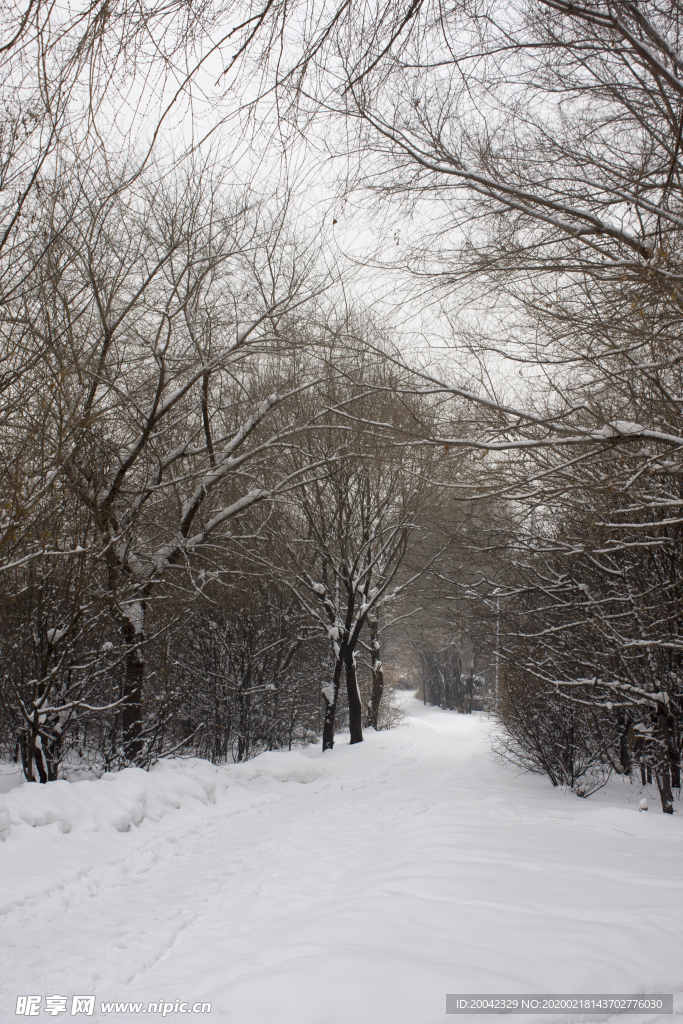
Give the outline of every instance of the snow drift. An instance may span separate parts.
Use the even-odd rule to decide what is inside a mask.
[[[17,786],[0,798],[0,838],[6,840],[17,827],[26,826],[34,828],[56,825],[59,832],[127,832],[147,820],[158,822],[170,812],[197,804],[210,805],[230,787],[250,782],[282,782],[311,783],[327,775],[323,768],[298,751],[265,753],[246,763],[218,766],[199,759],[169,759],[160,762],[147,771],[137,768],[130,768],[98,778],[71,782],[60,780],[44,784],[28,783]]]

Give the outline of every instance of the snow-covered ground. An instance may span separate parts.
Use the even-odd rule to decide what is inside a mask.
[[[617,782],[585,801],[493,760],[490,751],[490,726],[483,716],[465,716],[423,707],[410,698],[405,724],[351,747],[341,739],[332,753],[322,755],[317,748],[264,755],[246,764],[216,769],[205,763],[176,762],[95,781],[14,787],[0,797],[0,911],[1,917],[0,1022],[14,1021],[18,994],[67,995],[69,1011],[41,1019],[148,1021],[162,1017],[144,1011],[102,1014],[102,1001],[211,1002],[211,1015],[168,1013],[165,1019],[221,1021],[245,1024],[446,1024],[445,995],[449,993],[615,993],[676,992],[676,1006],[683,1006],[683,814],[663,816],[652,793],[649,813],[638,813],[639,792]],[[70,1015],[72,995],[97,995],[92,1017]],[[541,1024],[546,1018],[516,1016],[512,1022]],[[634,1024],[657,1017],[625,1017]]]

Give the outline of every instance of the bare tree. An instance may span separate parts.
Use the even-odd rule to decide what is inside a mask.
[[[316,430],[290,451],[292,471],[301,474],[305,465],[318,466],[313,478],[292,495],[277,525],[279,546],[284,554],[287,581],[315,626],[328,637],[331,650],[331,680],[323,689],[325,708],[322,749],[332,749],[342,672],[345,676],[352,744],[362,740],[363,709],[357,679],[357,653],[363,629],[370,623],[373,655],[374,691],[370,710],[371,724],[376,725],[382,691],[378,648],[378,616],[420,573],[398,576],[413,534],[420,530],[419,514],[435,481],[420,475],[411,446],[397,445],[374,417],[384,412],[397,423],[405,417],[405,408],[387,367],[367,358],[354,366],[352,375],[344,368],[347,362],[338,350],[330,350],[330,362],[345,376],[329,380],[324,397],[326,408],[315,417]]]
[[[319,290],[310,268],[313,255],[286,243],[283,227],[247,203],[226,206],[218,186],[193,178],[161,197],[152,189],[131,207],[107,192],[99,206],[86,199],[89,213],[61,232],[59,247],[51,247],[36,279],[36,301],[25,329],[49,339],[49,357],[37,364],[33,390],[24,397],[20,416],[7,425],[7,475],[16,488],[7,490],[16,510],[5,536],[5,567],[17,569],[45,559],[88,558],[94,582],[121,631],[126,673],[121,696],[122,756],[129,760],[145,759],[142,725],[145,624],[149,604],[183,582],[196,554],[217,543],[231,520],[290,486],[291,479],[271,475],[270,455],[294,429],[291,423],[265,425],[282,400],[266,368],[301,343],[301,305]],[[56,495],[69,495],[80,504],[87,525],[72,545],[53,513]],[[45,684],[38,701],[49,705],[53,686]],[[296,386],[280,378],[284,391]]]

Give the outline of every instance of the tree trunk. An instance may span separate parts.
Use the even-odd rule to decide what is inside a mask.
[[[327,686],[323,688],[323,695],[325,702],[325,711],[323,727],[323,738],[322,747],[323,751],[333,749],[334,741],[335,718],[340,684],[342,665],[341,657],[337,657],[335,663],[332,682]]]
[[[237,761],[241,762],[248,759],[250,742],[249,715],[249,704],[248,697],[251,684],[251,665],[248,665],[244,678],[240,682],[238,686],[238,748]]]
[[[20,737],[20,748],[24,777],[30,782],[46,783],[57,779],[61,750],[61,737],[56,716],[44,716],[36,708],[31,724],[26,726]]]
[[[472,710],[472,705],[474,690],[474,674],[471,670],[465,682],[465,686],[464,713],[470,714]]]
[[[122,744],[124,756],[127,762],[135,764],[139,762],[143,750],[142,721],[144,671],[144,657],[140,646],[144,638],[144,625],[145,601],[140,601],[131,606],[131,614],[125,620],[122,627],[123,638],[128,648],[125,660],[125,670],[122,695],[123,701],[121,708],[122,734]]]
[[[21,755],[24,775],[27,781],[45,783],[49,781],[48,768],[43,748],[43,739],[40,733],[39,716],[36,710],[33,722],[26,729],[21,737]]]
[[[367,710],[366,727],[371,727],[377,730],[380,704],[383,694],[383,666],[379,657],[380,647],[378,636],[378,625],[377,620],[370,620],[371,649],[372,690],[370,703]]]
[[[667,759],[655,774],[657,786],[659,791],[663,813],[673,814],[673,797],[671,785],[671,777],[669,764]]]
[[[675,724],[673,717],[666,706],[658,703],[657,708],[657,721],[658,729],[668,762],[667,773],[669,784],[675,788],[680,788],[680,757],[674,740]],[[672,809],[666,813],[673,813]]]
[[[350,650],[346,654],[345,663],[350,733],[350,744],[363,742],[362,723],[362,703],[358,687],[355,657],[354,652]]]
[[[620,731],[620,754],[621,774],[629,775],[631,770],[631,757],[629,745],[629,736],[632,724],[630,717],[624,715],[622,710],[619,721]]]

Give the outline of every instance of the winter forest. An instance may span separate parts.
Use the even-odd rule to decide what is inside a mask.
[[[418,689],[425,702],[457,710],[486,709],[503,725],[502,755],[586,796],[614,773],[656,784],[666,813],[680,782],[682,735],[683,518],[681,284],[683,69],[679,49],[683,9],[678,3],[567,2],[358,4],[96,3],[66,8],[36,0],[4,11],[0,250],[2,575],[0,739],[4,759],[21,762],[25,779],[46,783],[79,766],[107,772],[182,752],[221,763],[318,739],[332,749],[336,727],[349,728],[352,743],[391,723],[394,688]]]
[[[209,993],[221,1021],[266,1024],[284,999],[284,1024],[417,1024],[444,1019],[423,1002],[456,991],[669,991],[680,973],[680,917],[656,918],[681,895],[672,843],[679,816],[683,738],[683,3],[679,0],[74,0],[8,0],[0,18],[0,777],[0,843],[10,859],[2,914],[20,913],[16,884],[37,907],[34,931],[17,922],[5,982],[15,1013],[33,1015],[43,987],[47,1015],[69,1012],[61,989],[129,994],[136,983],[178,1008],[184,992]],[[365,934],[374,953],[344,953],[318,904],[352,944]],[[459,975],[436,970],[452,928]],[[233,902],[203,910],[196,880]],[[68,916],[98,893],[97,919]],[[94,996],[74,996],[72,1014],[93,1014]],[[177,923],[147,924],[177,900]],[[97,831],[110,836],[88,871]],[[449,901],[460,906],[456,923],[441,922]],[[66,863],[79,870],[60,897]],[[566,934],[571,954],[547,952]],[[165,815],[181,823],[178,848]]]

